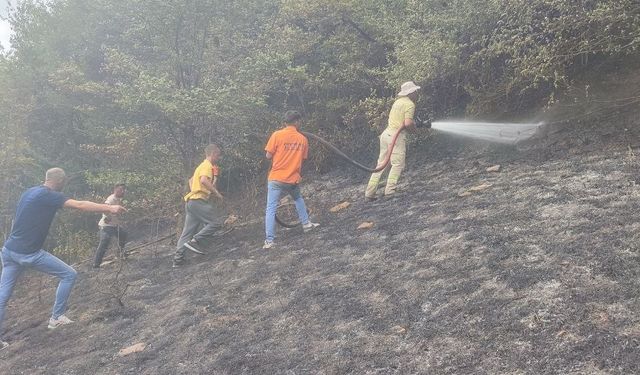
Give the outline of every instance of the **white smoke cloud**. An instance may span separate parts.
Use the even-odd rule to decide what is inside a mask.
[[[11,46],[10,41],[10,37],[12,33],[12,31],[10,25],[8,21],[0,20],[0,45],[6,50],[10,49]]]
[[[11,49],[10,38],[13,32],[12,31],[11,26],[7,19],[10,7],[13,8],[18,4],[19,0],[0,0],[0,44],[4,49],[5,51]]]

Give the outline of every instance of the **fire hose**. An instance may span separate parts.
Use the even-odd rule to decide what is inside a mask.
[[[299,132],[309,138],[314,139],[356,167],[364,171],[372,173],[383,171],[388,165],[390,161],[394,147],[399,136],[404,129],[404,127],[400,127],[394,135],[383,161],[373,168],[368,167],[353,159],[329,142],[321,137],[309,132],[301,131]],[[275,219],[278,224],[286,228],[294,228],[301,224],[299,221],[292,222],[288,222],[280,217],[276,214]],[[423,121],[416,117],[416,123],[417,127],[431,128],[431,121]],[[278,206],[278,210],[287,206],[291,206],[291,203],[286,203]]]

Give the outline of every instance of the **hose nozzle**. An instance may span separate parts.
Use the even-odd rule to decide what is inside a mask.
[[[432,124],[430,119],[429,118],[423,119],[418,115],[416,116],[415,116],[414,120],[416,128],[424,128],[428,129],[431,128]]]

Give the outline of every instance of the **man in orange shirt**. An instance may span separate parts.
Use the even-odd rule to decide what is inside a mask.
[[[298,131],[302,117],[298,111],[288,111],[285,115],[285,128],[277,131],[272,134],[265,148],[266,158],[272,160],[272,167],[268,179],[268,191],[265,221],[266,237],[263,248],[268,249],[274,247],[275,231],[275,219],[276,211],[280,198],[283,193],[291,195],[295,202],[296,210],[305,233],[320,225],[310,222],[305,204],[299,186],[301,179],[300,171],[303,161],[308,157],[308,139]]]

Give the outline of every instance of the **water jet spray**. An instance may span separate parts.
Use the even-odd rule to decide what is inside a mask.
[[[498,143],[509,144],[515,144],[533,137],[539,134],[544,125],[544,122],[532,123],[500,123],[484,122],[462,121],[438,121],[432,122],[428,120],[422,120],[416,115],[416,126],[419,128],[430,128],[439,132]]]
[[[538,134],[544,123],[501,123],[458,121],[438,121],[422,120],[416,115],[414,120],[417,128],[430,128],[439,132],[498,143],[509,144],[516,144],[532,137]],[[324,139],[312,133],[300,131],[304,135],[319,142],[346,160],[359,169],[369,172],[376,172],[384,170],[389,164],[391,155],[397,139],[404,128],[399,128],[395,134],[383,162],[371,168],[356,161]],[[292,222],[283,218],[287,215],[281,214],[288,209],[292,211],[292,202],[278,207],[275,219],[280,225],[288,228],[292,228],[301,224],[295,218]]]
[[[507,144],[516,144],[532,137],[537,134],[543,123],[500,123],[478,122],[454,121],[439,121],[431,123],[431,128],[440,132],[493,142]]]

